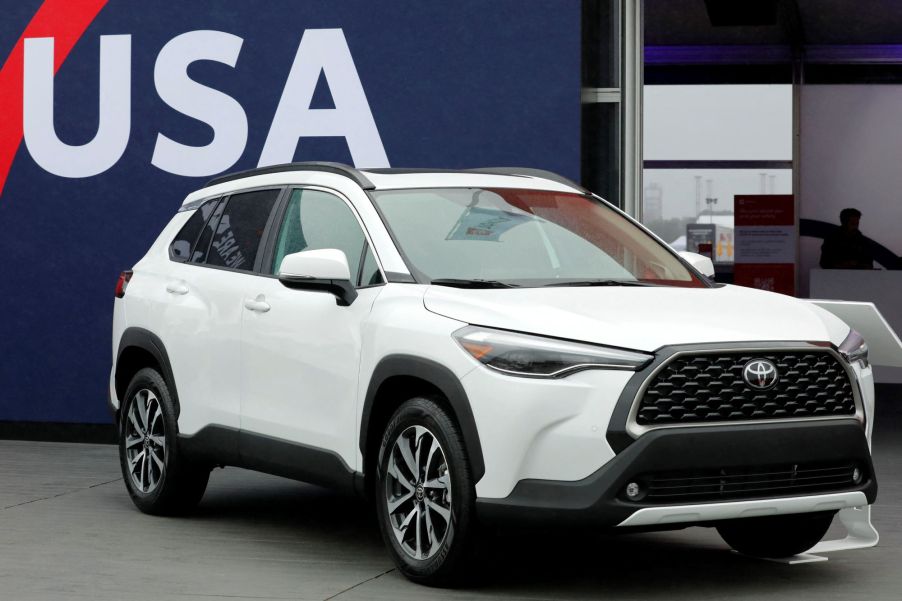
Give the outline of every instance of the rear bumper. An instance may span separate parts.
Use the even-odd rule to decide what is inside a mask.
[[[662,524],[702,522],[770,514],[831,510],[873,503],[876,498],[877,483],[864,430],[856,419],[823,422],[805,422],[665,429],[650,432],[640,437],[600,469],[586,478],[576,481],[521,480],[506,498],[476,500],[480,519],[491,521],[513,520],[520,522],[589,524],[603,526],[652,526]],[[818,490],[809,494],[782,493],[778,496],[763,494],[731,499],[708,499],[704,502],[665,505],[643,501],[631,502],[623,495],[626,485],[648,473],[693,470],[714,470],[755,466],[829,463],[854,462],[862,472],[861,482],[829,490]]]

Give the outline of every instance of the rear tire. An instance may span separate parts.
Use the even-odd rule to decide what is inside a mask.
[[[172,397],[164,378],[153,368],[145,368],[136,373],[129,385],[120,411],[119,440],[120,463],[126,487],[133,502],[142,512],[155,515],[178,515],[192,510],[201,500],[208,482],[210,468],[193,463],[181,456],[178,446],[178,426]]]
[[[417,397],[404,402],[390,419],[384,432],[379,453],[375,493],[379,524],[383,539],[399,570],[412,581],[431,586],[456,586],[469,582],[475,524],[475,490],[465,446],[458,425],[445,409],[432,398]]]
[[[808,551],[821,540],[830,527],[835,512],[810,513],[740,519],[723,522],[717,525],[718,532],[726,543],[735,550],[746,555],[762,558],[786,558]]]

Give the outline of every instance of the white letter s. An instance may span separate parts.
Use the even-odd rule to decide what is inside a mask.
[[[187,146],[174,141],[163,134],[158,134],[151,164],[171,173],[184,176],[207,176],[226,170],[239,160],[247,142],[248,124],[246,115],[241,105],[233,98],[224,93],[192,81],[187,74],[188,65],[199,60],[213,60],[234,67],[243,43],[241,38],[225,32],[202,30],[184,33],[170,40],[161,50],[155,63],[154,78],[157,91],[161,99],[174,109],[188,116],[208,124],[215,130],[213,140],[205,146]]]

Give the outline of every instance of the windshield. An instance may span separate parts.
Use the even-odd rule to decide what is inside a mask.
[[[664,246],[603,202],[589,196],[572,193],[518,189],[441,188],[375,191],[372,196],[406,258],[418,275],[436,283],[454,285],[462,282],[517,286],[582,285],[661,285],[702,287],[707,285],[691,272]]]

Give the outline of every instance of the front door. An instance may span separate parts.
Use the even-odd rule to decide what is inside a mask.
[[[253,454],[253,441],[261,436],[275,439],[274,443],[290,443],[338,455],[347,466],[354,468],[357,455],[355,429],[357,392],[362,330],[376,297],[382,289],[383,278],[357,216],[345,200],[331,193],[315,189],[294,189],[287,200],[269,257],[271,263],[263,268],[273,277],[261,277],[246,297],[242,328],[241,409],[242,455]],[[360,296],[349,306],[339,306],[334,296],[327,292],[290,289],[282,285],[275,276],[283,257],[294,252],[327,248],[338,249],[345,253]]]

